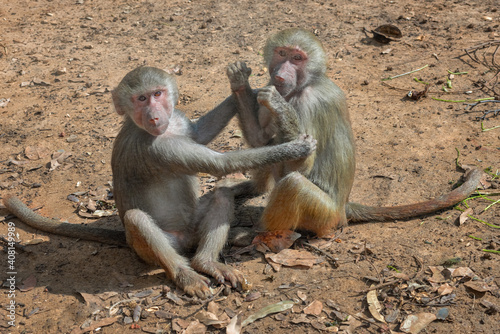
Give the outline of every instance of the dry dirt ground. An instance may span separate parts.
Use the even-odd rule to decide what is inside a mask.
[[[498,0],[376,1],[298,1],[225,1],[203,0],[193,1],[1,0],[0,5],[0,195],[15,194],[43,215],[77,223],[90,223],[122,228],[117,216],[98,219],[83,218],[67,195],[75,193],[81,201],[107,193],[111,179],[110,157],[113,141],[122,121],[112,108],[110,91],[128,71],[142,64],[176,70],[180,93],[179,108],[194,119],[222,101],[230,92],[225,70],[228,63],[244,59],[253,69],[251,83],[255,88],[265,85],[268,77],[260,54],[267,36],[280,29],[300,26],[317,34],[328,53],[328,74],[347,94],[357,148],[357,171],[351,200],[372,205],[395,205],[425,200],[450,190],[463,174],[454,162],[460,150],[460,162],[497,172],[500,167],[500,128],[483,132],[477,118],[483,116],[483,110],[496,108],[491,102],[470,110],[463,103],[441,102],[430,98],[461,100],[495,96],[492,91],[480,90],[481,82],[500,90],[491,79],[495,73],[463,56],[465,48],[500,39]],[[226,332],[211,325],[204,326],[194,318],[203,310],[245,319],[265,306],[289,299],[298,302],[292,308],[256,321],[242,328],[247,333],[310,333],[339,330],[354,333],[401,331],[400,324],[409,315],[450,311],[446,319],[432,321],[422,332],[439,333],[493,333],[499,331],[500,274],[499,255],[482,250],[499,250],[499,230],[471,218],[458,226],[459,211],[452,208],[436,214],[400,222],[349,225],[333,240],[321,241],[322,253],[298,243],[291,247],[325,259],[309,268],[283,267],[277,272],[269,268],[263,254],[251,249],[243,253],[232,247],[224,251],[224,260],[242,271],[252,284],[250,292],[220,293],[210,305],[183,297],[158,269],[146,265],[129,249],[40,233],[0,210],[0,235],[7,236],[10,221],[22,246],[15,254],[15,327],[9,327],[8,244],[1,253],[0,327],[1,333],[80,333],[98,326],[99,333],[174,332]],[[235,150],[245,148],[235,119],[210,146],[218,150]],[[500,203],[483,210],[493,202],[483,198],[469,201],[474,217],[500,226]],[[404,37],[389,44],[378,44],[364,28],[371,30],[383,24],[393,24],[400,28]],[[386,283],[375,291],[388,324],[373,320],[374,312],[368,311],[367,291],[371,284]],[[434,277],[428,268],[445,264],[453,268],[468,267],[475,276]],[[254,205],[246,203],[239,213],[237,222],[248,225],[258,221],[262,199]],[[428,96],[416,101],[404,98],[409,90],[423,91],[424,85],[413,80],[414,76],[430,84]],[[143,311],[139,322],[127,324],[135,307],[134,302],[123,302],[110,310],[111,305],[129,299],[137,300]],[[396,89],[383,85],[381,79],[427,66],[413,74],[385,82]],[[500,124],[500,118],[490,113],[482,125],[490,129]],[[448,94],[441,93],[447,84],[448,70],[468,73],[455,75]],[[202,174],[200,181],[205,191],[214,185],[212,178]],[[337,328],[346,317],[338,312],[351,315],[348,325]],[[101,327],[112,312],[114,324]],[[483,60],[491,64],[492,46]],[[54,153],[67,153],[55,163]],[[487,195],[497,201],[499,195]],[[484,286],[474,287],[475,280]]]

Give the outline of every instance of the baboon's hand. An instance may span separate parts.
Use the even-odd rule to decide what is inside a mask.
[[[248,79],[252,71],[251,68],[247,67],[246,63],[238,61],[232,64],[228,65],[227,70],[227,75],[229,79],[232,92],[236,92],[243,90],[248,84]]]

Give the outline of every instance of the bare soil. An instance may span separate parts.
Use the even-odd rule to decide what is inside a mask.
[[[82,200],[109,187],[111,148],[122,121],[112,108],[110,92],[128,71],[140,65],[182,69],[176,74],[181,95],[178,107],[193,119],[200,116],[231,94],[225,70],[228,63],[244,59],[253,69],[251,84],[255,87],[265,86],[268,76],[260,54],[266,38],[273,32],[290,27],[303,27],[318,35],[328,53],[328,74],[347,94],[357,148],[357,172],[351,200],[372,205],[396,205],[425,200],[451,190],[464,172],[455,166],[458,149],[461,163],[497,171],[500,167],[500,128],[482,132],[479,118],[495,104],[484,104],[471,110],[463,103],[442,102],[431,99],[462,100],[495,96],[493,92],[481,88],[495,73],[463,56],[465,48],[500,39],[500,13],[497,0],[375,1],[274,1],[184,1],[96,1],[5,0],[0,2],[0,102],[7,106],[0,107],[0,196],[16,194],[41,214],[63,220],[121,228],[118,216],[89,220],[78,215],[77,205],[67,197],[76,192]],[[498,311],[484,306],[484,300],[500,306],[500,272],[499,255],[482,249],[499,250],[500,231],[470,218],[460,226],[456,223],[461,212],[452,208],[434,215],[398,222],[350,225],[323,246],[322,253],[297,243],[294,247],[326,259],[310,268],[283,267],[277,272],[267,267],[263,254],[254,250],[238,254],[235,247],[224,250],[224,260],[241,270],[252,284],[250,297],[244,292],[220,293],[212,304],[231,317],[240,312],[243,320],[263,307],[289,298],[298,301],[292,309],[263,318],[243,328],[246,333],[311,333],[336,330],[341,320],[332,312],[336,309],[361,319],[374,317],[367,307],[367,290],[371,285],[394,280],[389,274],[404,273],[409,277],[376,290],[384,315],[400,312],[389,324],[362,320],[357,327],[351,317],[349,333],[382,333],[387,327],[400,332],[399,326],[408,314],[435,313],[444,306],[450,313],[446,320],[435,320],[422,331],[429,333],[498,333]],[[27,291],[15,290],[15,327],[8,327],[9,289],[0,290],[0,333],[74,333],[109,316],[109,305],[135,297],[143,308],[143,317],[133,325],[123,322],[136,307],[129,302],[117,305],[116,322],[100,329],[98,333],[169,332],[225,332],[217,327],[197,325],[194,316],[209,305],[183,297],[158,269],[145,265],[131,250],[41,233],[1,211],[0,235],[6,236],[11,221],[23,248],[16,251],[15,266],[17,285]],[[464,286],[468,279],[446,279],[435,287],[448,282],[456,295],[444,300],[430,285],[428,268],[456,258],[451,268],[468,267],[490,287],[482,293]],[[222,151],[246,148],[234,120],[209,147]],[[493,202],[483,199],[469,200],[475,218],[500,226],[500,204],[484,209]],[[402,29],[402,39],[381,45],[367,32],[383,24],[392,24]],[[258,222],[266,198],[260,198],[241,207],[236,223],[247,225]],[[428,96],[415,101],[405,97],[410,90],[423,91],[424,85],[413,80],[414,76],[430,84]],[[321,302],[323,312],[295,321],[312,301]],[[1,254],[0,277],[7,287],[7,247]],[[63,150],[72,154],[58,165],[51,162],[53,153]],[[427,66],[412,74],[385,82],[394,88],[383,85],[381,79]],[[488,114],[482,126],[492,128],[499,125],[500,117]],[[468,73],[454,75],[450,92],[444,95],[442,87],[447,85],[448,71]],[[215,184],[209,176],[199,176],[204,192]],[[412,281],[425,287],[409,288]],[[494,47],[486,57],[490,64]],[[152,294],[135,296],[150,289]],[[364,277],[378,278],[378,283]]]

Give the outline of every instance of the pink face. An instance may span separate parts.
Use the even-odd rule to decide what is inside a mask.
[[[144,129],[153,136],[158,136],[163,134],[167,129],[169,124],[169,120],[173,112],[173,103],[171,103],[168,92],[164,86],[139,95],[132,96],[132,101],[134,108],[133,115],[131,115],[135,123],[140,127]]]
[[[282,96],[286,98],[292,96],[301,85],[303,83],[305,74],[305,68],[307,60],[307,54],[298,47],[277,47],[275,49],[269,66],[271,75],[271,82]]]

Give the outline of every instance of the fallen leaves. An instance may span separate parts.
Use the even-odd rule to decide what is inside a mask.
[[[113,198],[110,187],[98,186],[95,190],[91,190],[87,192],[76,192],[67,196],[67,199],[78,204],[78,215],[85,218],[96,219],[98,218],[112,216],[117,214],[117,210],[115,206],[115,202]]]
[[[303,311],[305,314],[310,315],[319,316],[321,313],[323,309],[323,305],[320,301],[316,300],[315,300],[306,307]]]
[[[367,293],[367,298],[368,308],[371,314],[376,320],[380,322],[385,323],[385,319],[384,318],[379,312],[383,309],[382,308],[378,300],[376,290],[372,290]]]
[[[315,264],[322,263],[324,259],[309,252],[303,250],[285,249],[276,254],[265,254],[265,257],[269,264],[277,271],[279,271],[282,265],[290,267],[301,267],[307,269],[311,268]]]
[[[49,171],[53,171],[54,170],[63,164],[64,161],[71,156],[72,156],[72,152],[67,152],[63,150],[58,150],[52,154]]]
[[[400,330],[406,333],[417,334],[429,324],[433,321],[437,319],[436,315],[432,313],[417,313],[415,314],[411,314],[407,316],[404,322],[400,325]]]
[[[278,230],[276,231],[272,231],[261,233],[255,237],[252,243],[258,246],[263,245],[267,246],[272,252],[277,253],[292,246],[295,241],[301,236],[300,234],[290,230]]]
[[[472,208],[468,208],[460,214],[459,219],[459,225],[463,225],[465,222],[465,221],[470,217],[468,216],[473,214],[473,210]]]
[[[110,318],[106,318],[99,321],[87,327],[83,328],[74,328],[71,332],[71,334],[82,334],[92,332],[99,329],[99,328],[111,325],[119,320],[119,317],[112,317]]]
[[[50,152],[48,148],[45,146],[42,145],[38,146],[27,146],[25,149],[24,153],[27,159],[32,160],[37,160],[45,158],[49,156]]]
[[[276,271],[280,270],[281,266],[294,267],[300,267],[304,269],[309,269],[315,264],[323,262],[323,258],[304,250],[288,249],[301,235],[293,231],[287,230],[279,230],[262,233],[255,237],[252,243],[258,251],[264,253],[265,258],[271,267]],[[271,251],[274,253],[267,253]]]

